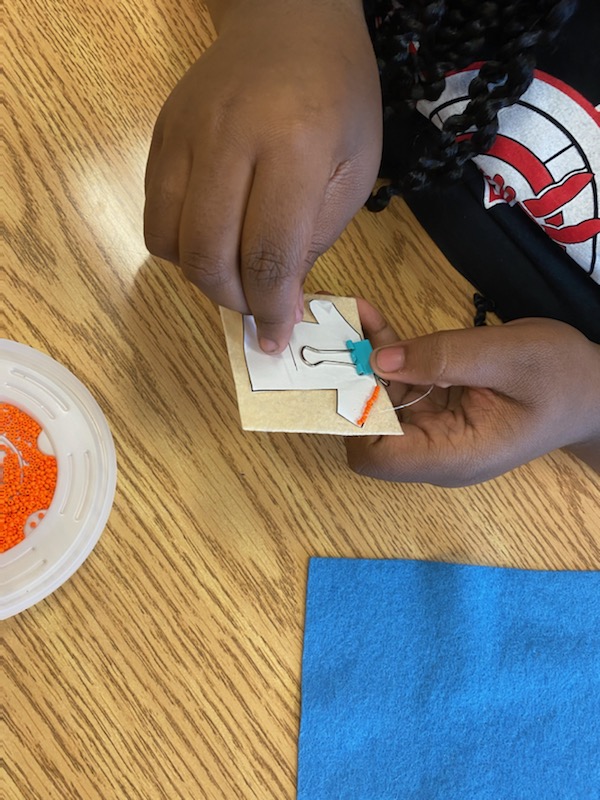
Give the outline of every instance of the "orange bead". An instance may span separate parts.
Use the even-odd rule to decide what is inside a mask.
[[[366,422],[371,410],[379,395],[381,386],[377,385],[374,390],[371,396],[367,402],[362,415],[356,422],[357,425],[362,427]]]

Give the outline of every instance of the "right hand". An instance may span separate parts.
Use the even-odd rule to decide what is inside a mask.
[[[388,392],[393,406],[409,403],[423,395],[429,386],[434,387],[430,394],[399,412],[405,436],[354,436],[346,439],[350,468],[362,475],[398,482],[423,482],[444,486],[464,486],[488,480],[555,449],[567,447],[600,472],[600,347],[574,328],[557,320],[538,318],[516,320],[500,326],[485,326],[460,330],[440,331],[403,342],[378,311],[364,300],[357,301],[364,332],[375,349],[370,362],[376,374],[390,382]]]
[[[187,277],[216,303],[255,316],[262,349],[280,353],[287,345],[294,323],[301,318],[304,279],[317,257],[332,244],[369,195],[376,178],[381,155],[382,127],[381,102],[377,69],[360,2],[356,0],[310,0],[245,2],[230,2],[217,40],[187,72],[165,103],[156,123],[146,173],[145,239],[151,253],[179,264]]]

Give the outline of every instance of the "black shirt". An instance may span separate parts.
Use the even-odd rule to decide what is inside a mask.
[[[492,149],[467,165],[464,179],[458,185],[414,193],[406,197],[409,206],[448,259],[485,297],[493,302],[499,317],[505,321],[526,316],[540,316],[559,319],[576,327],[592,340],[600,343],[600,223],[599,202],[600,176],[600,1],[582,0],[578,10],[564,28],[554,49],[540,54],[534,81],[517,103],[499,112],[500,131]],[[461,112],[466,104],[466,89],[479,68],[475,65],[447,77],[445,91],[438,100],[417,104],[424,119],[415,122],[415,128],[433,123],[439,127],[447,116]]]

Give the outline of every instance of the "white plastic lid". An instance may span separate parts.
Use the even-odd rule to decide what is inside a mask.
[[[24,539],[0,554],[0,619],[5,619],[30,607],[56,590],[79,568],[96,544],[107,521],[113,502],[116,484],[116,457],[112,436],[102,411],[86,387],[66,368],[48,356],[17,342],[0,339],[0,402],[24,412],[42,428],[36,447],[43,453],[55,457],[57,471],[56,486],[49,508],[24,526]],[[19,446],[8,439],[7,430],[0,429],[0,457],[4,458],[8,451],[17,452]],[[0,510],[0,525],[5,517],[11,511],[9,507]]]

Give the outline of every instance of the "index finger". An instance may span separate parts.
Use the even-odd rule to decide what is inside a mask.
[[[242,282],[247,303],[256,320],[259,341],[263,350],[274,353],[280,352],[287,346],[296,318],[298,299],[305,277],[316,259],[327,247],[327,243],[315,241],[315,230],[329,175],[322,165],[308,164],[301,159],[283,165],[279,159],[257,163],[243,228],[241,255]]]
[[[398,342],[399,338],[395,331],[378,309],[362,298],[357,298],[357,305],[360,319],[365,336],[371,343],[374,350],[378,348]]]
[[[246,204],[251,185],[253,168],[250,160],[239,155],[231,146],[224,142],[219,149],[206,147],[204,152],[195,159],[184,204],[182,209],[179,230],[179,263],[186,277],[215,303],[245,313],[249,312],[239,274],[239,249]]]

